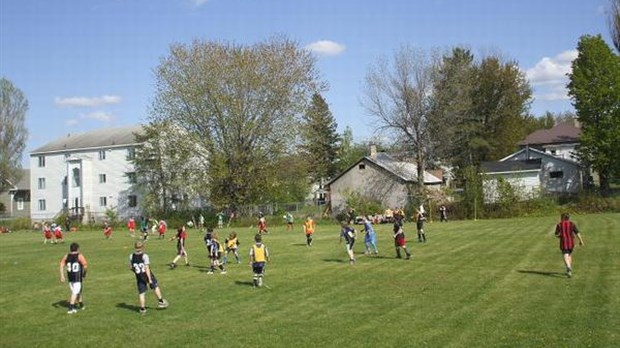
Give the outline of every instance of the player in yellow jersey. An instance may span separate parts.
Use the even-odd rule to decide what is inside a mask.
[[[225,252],[226,252],[223,258],[223,262],[225,265],[228,261],[228,254],[232,251],[236,259],[237,264],[241,263],[240,257],[238,251],[239,242],[238,239],[236,232],[232,231],[229,235],[229,237],[225,240],[226,248]]]
[[[262,238],[261,234],[257,234],[254,239],[255,241],[250,250],[250,265],[253,271],[253,285],[256,287],[261,287],[263,284],[264,271],[265,265],[269,260],[269,251],[267,247],[262,243]]]
[[[311,216],[308,216],[305,222],[303,223],[303,227],[304,231],[307,241],[307,247],[311,247],[312,246],[313,234],[314,233],[316,224],[315,223]]]

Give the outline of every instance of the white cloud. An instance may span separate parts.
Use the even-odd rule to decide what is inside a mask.
[[[193,2],[196,6],[200,6],[206,3],[209,0],[191,0],[191,2]]]
[[[341,54],[347,48],[343,45],[332,41],[326,40],[320,40],[322,41],[317,41],[306,46],[305,48],[319,55],[326,56],[333,56]]]
[[[57,97],[55,99],[55,104],[60,106],[73,107],[95,107],[105,105],[113,104],[117,104],[121,102],[121,97],[117,96],[111,96],[105,95],[101,97],[65,97],[67,98]]]
[[[70,119],[65,122],[65,124],[68,126],[73,126],[78,124],[79,122],[79,120],[77,119]]]
[[[93,113],[84,114],[80,115],[80,118],[84,119],[88,119],[100,121],[105,123],[110,121],[114,118],[112,114],[102,111],[91,112]]]
[[[565,84],[568,79],[567,75],[571,70],[571,62],[576,58],[578,54],[577,50],[569,50],[561,53],[552,58],[548,57],[543,58],[532,68],[526,70],[526,76],[533,85],[556,84],[561,83]]]

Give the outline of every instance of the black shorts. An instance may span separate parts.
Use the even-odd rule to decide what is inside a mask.
[[[253,273],[256,274],[263,274],[264,270],[265,262],[254,262],[252,265]]]
[[[570,249],[561,249],[562,254],[570,254],[568,255],[572,254],[573,249],[572,248]]]
[[[141,278],[137,278],[137,283],[138,293],[141,294],[145,293],[148,290],[149,284],[147,284],[147,280]],[[158,283],[157,278],[153,275],[155,274],[151,273],[152,284],[151,285],[151,289],[155,289],[158,285]]]

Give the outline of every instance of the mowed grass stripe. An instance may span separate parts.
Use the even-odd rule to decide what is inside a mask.
[[[620,214],[574,216],[586,239],[586,246],[575,251],[575,278],[565,279],[557,240],[551,234],[558,217],[504,220],[435,222],[425,225],[428,243],[417,243],[415,224],[407,223],[405,229],[413,257],[410,261],[396,259],[389,225],[377,226],[380,257],[365,257],[362,235],[356,245],[357,262],[353,267],[348,264],[343,244],[338,243],[339,226],[319,224],[312,249],[305,247],[305,238],[299,227],[293,233],[282,227],[271,227],[265,241],[272,251],[273,261],[267,267],[266,282],[271,289],[253,289],[247,255],[255,229],[236,228],[240,236],[242,264],[228,264],[228,274],[205,275],[208,264],[200,232],[191,231],[188,243],[192,267],[167,268],[175,253],[175,243],[152,239],[146,246],[165,296],[172,304],[167,310],[156,310],[153,293],[146,295],[150,309],[146,316],[137,315],[135,281],[126,266],[133,240],[117,230],[111,241],[104,241],[101,231],[82,231],[66,236],[79,242],[91,265],[91,271],[85,285],[86,310],[69,317],[63,304],[68,295],[67,285],[58,283],[58,261],[69,245],[42,245],[40,233],[21,232],[0,236],[0,290],[5,295],[0,301],[4,309],[0,314],[1,346],[64,346],[78,342],[83,346],[127,346],[138,335],[148,335],[150,346],[218,346],[241,347],[256,345],[279,347],[308,347],[479,346],[614,346],[618,344],[620,278],[617,224]],[[222,240],[232,229],[219,230]]]

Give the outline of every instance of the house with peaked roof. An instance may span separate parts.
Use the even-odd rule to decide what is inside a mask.
[[[533,148],[560,158],[578,161],[575,151],[579,143],[581,131],[578,121],[574,120],[568,120],[560,123],[549,129],[545,129],[537,130],[530,134],[518,144],[521,148]]]
[[[483,187],[485,203],[492,203],[497,201],[499,197],[498,187],[500,178],[519,190],[524,199],[538,197],[541,193],[570,194],[579,193],[582,189],[586,173],[583,167],[576,161],[555,156],[543,151],[532,148],[526,147],[496,162],[484,162],[480,164],[484,177]]]
[[[63,213],[67,213],[74,218],[86,221],[102,219],[109,208],[115,207],[121,216],[137,213],[139,196],[133,189],[136,178],[131,160],[135,154],[135,148],[141,144],[137,143],[134,134],[143,132],[142,126],[102,129],[79,134],[71,134],[52,141],[30,152],[31,220],[36,221],[50,220]]]
[[[7,192],[0,193],[0,202],[4,207],[4,211],[0,211],[0,217],[13,218],[30,217],[30,170],[26,169],[22,169],[21,179],[15,184],[7,180],[9,187]]]
[[[362,158],[327,183],[332,214],[337,214],[346,210],[347,193],[356,192],[379,201],[386,207],[402,207],[407,204],[410,193],[410,188],[418,182],[416,163],[397,160],[385,153],[377,153],[376,146],[372,145],[370,149],[370,154]],[[426,171],[423,178],[425,186],[438,188],[443,184],[442,180]]]

